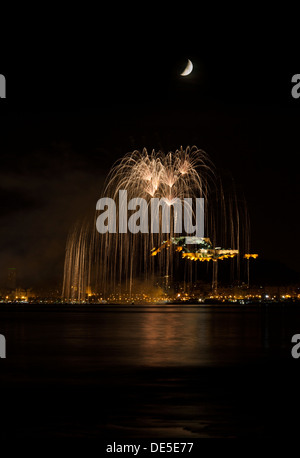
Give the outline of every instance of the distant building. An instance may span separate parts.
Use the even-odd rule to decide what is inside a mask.
[[[16,268],[8,268],[7,281],[7,288],[10,290],[15,290],[16,288],[16,276],[17,272]]]

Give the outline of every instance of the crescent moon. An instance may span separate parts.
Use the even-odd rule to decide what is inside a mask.
[[[179,75],[184,76],[185,76],[189,75],[192,71],[193,70],[193,66],[192,62],[188,59],[188,62],[184,71]]]

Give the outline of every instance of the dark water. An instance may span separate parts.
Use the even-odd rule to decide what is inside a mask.
[[[7,343],[7,358],[0,361],[1,415],[1,438],[61,438],[76,437],[115,440],[119,438],[165,438],[275,438],[279,435],[293,436],[298,433],[300,422],[295,414],[300,413],[299,388],[300,360],[291,357],[292,335],[300,332],[300,307],[285,306],[231,307],[179,307],[175,306],[143,307],[27,306],[21,307],[0,307],[0,333],[5,335]]]

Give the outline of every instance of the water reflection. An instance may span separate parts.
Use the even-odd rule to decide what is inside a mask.
[[[7,319],[2,314],[2,331],[6,336],[9,345],[10,359],[23,365],[37,364],[70,366],[75,365],[80,366],[82,370],[89,367],[102,367],[106,365],[141,366],[211,366],[237,363],[264,357],[275,347],[283,348],[290,344],[289,333],[290,321],[287,314],[280,311],[265,312],[265,310],[221,309],[194,307],[142,307],[130,308],[122,307],[111,310],[105,309],[88,311],[84,308],[71,313],[53,312],[43,312],[15,314]]]
[[[274,428],[292,428],[287,422],[289,405],[295,403],[293,391],[289,391],[290,380],[294,379],[298,361],[292,361],[290,337],[298,332],[300,309],[287,309],[190,307],[135,307],[95,308],[77,307],[72,310],[48,311],[0,312],[1,331],[7,339],[7,359],[1,361],[0,379],[5,397],[3,407],[3,418],[11,417],[11,434],[15,433],[17,417],[19,434],[50,437],[61,432],[85,435],[109,434],[115,438],[121,433],[132,436],[178,437],[178,434],[199,437],[227,437],[241,434],[258,435],[269,431],[273,434]],[[282,391],[278,392],[278,381],[281,374],[285,375],[279,384]],[[256,364],[262,361],[268,363],[275,361],[274,365]],[[28,417],[29,410],[34,413],[30,423]],[[9,425],[4,424],[2,430],[9,431]],[[282,360],[292,364],[283,365]]]

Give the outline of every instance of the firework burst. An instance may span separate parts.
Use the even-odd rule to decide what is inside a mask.
[[[119,191],[126,191],[129,200],[133,198],[141,198],[146,201],[150,225],[150,203],[153,198],[164,199],[171,206],[175,198],[182,202],[188,198],[204,198],[205,236],[210,238],[213,246],[222,245],[240,252],[243,244],[246,253],[249,249],[249,226],[245,202],[240,202],[233,188],[226,192],[213,164],[205,152],[194,146],[166,153],[154,150],[150,153],[145,149],[129,153],[114,164],[109,173],[104,188],[103,195],[116,203],[116,220],[119,221],[120,211]],[[105,296],[109,291],[124,290],[131,292],[134,286],[135,279],[152,279],[156,277],[172,278],[174,269],[178,268],[179,257],[170,243],[166,244],[166,249],[161,251],[159,256],[151,256],[151,251],[169,241],[176,236],[185,234],[174,234],[174,221],[175,215],[170,207],[171,223],[169,233],[163,232],[161,213],[159,217],[159,231],[153,234],[150,230],[145,233],[120,232],[99,234],[96,230],[97,213],[91,230],[77,229],[68,240],[65,267],[63,294],[65,298],[84,300],[85,296],[84,287]],[[195,268],[187,261],[188,279],[192,281]],[[233,268],[239,276],[239,255]],[[195,208],[191,208],[194,222],[196,217]]]

